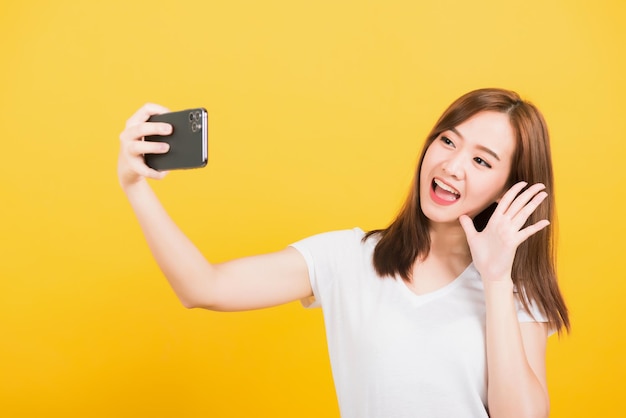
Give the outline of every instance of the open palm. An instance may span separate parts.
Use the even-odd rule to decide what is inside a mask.
[[[540,183],[533,185],[520,194],[521,190],[526,186],[527,182],[520,182],[511,187],[502,197],[484,230],[478,233],[471,219],[465,215],[461,216],[459,220],[465,232],[475,266],[484,280],[510,280],[512,267],[517,247],[532,235],[549,225],[549,220],[543,220],[523,228],[524,225],[530,216],[547,196],[544,185]]]

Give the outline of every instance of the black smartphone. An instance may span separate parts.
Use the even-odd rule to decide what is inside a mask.
[[[205,108],[196,108],[151,116],[147,121],[152,122],[165,122],[172,125],[173,131],[169,136],[145,136],[144,141],[165,142],[171,146],[166,154],[147,154],[143,157],[148,166],[159,171],[177,169],[198,168],[206,166],[208,158],[208,115]]]

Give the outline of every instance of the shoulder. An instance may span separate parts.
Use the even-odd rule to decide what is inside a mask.
[[[314,295],[314,300],[318,301],[331,300],[334,293],[335,285],[339,283],[342,288],[349,287],[351,283],[357,280],[365,266],[371,265],[371,254],[373,250],[369,248],[372,244],[369,239],[364,242],[365,232],[359,228],[353,228],[322,233],[305,238],[290,245],[298,251],[304,258],[308,267],[309,278]],[[317,302],[311,305],[312,300],[303,301],[305,306],[318,306]]]
[[[365,232],[359,228],[348,229],[322,233],[294,242],[291,246],[300,252],[310,268],[310,276],[325,275],[334,277],[338,275],[345,275],[360,270],[365,266],[371,266],[372,255],[375,245],[374,240],[370,239],[364,240]]]
[[[361,228],[355,227],[355,228],[321,233],[303,239],[289,245],[302,252],[305,251],[327,250],[337,251],[354,249],[360,247],[364,244],[363,239],[365,237],[365,233]]]

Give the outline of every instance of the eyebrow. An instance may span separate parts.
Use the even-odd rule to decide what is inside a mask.
[[[500,159],[497,153],[489,148],[480,144],[475,147],[493,156],[496,160],[500,161]],[[464,138],[461,134],[456,128],[453,127],[449,129],[451,131],[461,138],[464,139]]]

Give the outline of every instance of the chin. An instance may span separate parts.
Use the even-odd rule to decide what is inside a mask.
[[[428,218],[429,222],[429,225],[433,226],[436,225],[456,226],[460,227],[460,223],[458,219],[459,218],[449,219],[434,219]]]
[[[434,207],[424,207],[429,205],[422,204],[421,211],[431,224],[459,224],[458,218],[461,214],[454,211],[454,212],[447,210]]]

